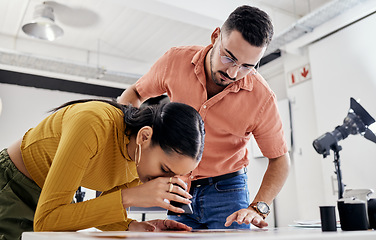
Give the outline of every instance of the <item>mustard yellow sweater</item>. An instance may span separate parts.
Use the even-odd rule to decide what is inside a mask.
[[[34,220],[34,231],[57,231],[76,230],[94,227],[104,230],[126,230],[132,219],[128,219],[126,211],[122,206],[121,189],[135,186],[139,184],[135,163],[129,158],[126,146],[130,141],[124,133],[125,127],[122,111],[111,105],[103,102],[94,101],[67,106],[49,116],[34,128],[29,130],[24,136],[21,146],[22,156],[27,169],[33,179],[42,189]],[[73,196],[79,186],[103,192],[100,197],[79,203],[71,203]]]

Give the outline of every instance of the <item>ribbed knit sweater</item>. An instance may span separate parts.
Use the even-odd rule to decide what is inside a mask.
[[[34,220],[34,231],[67,231],[96,227],[103,230],[126,230],[132,219],[128,219],[126,211],[123,207],[122,202],[121,189],[139,185],[139,180],[135,164],[128,155],[127,146],[129,139],[125,134],[125,128],[123,112],[119,109],[107,103],[96,101],[69,105],[50,115],[34,128],[30,129],[24,136],[21,146],[21,151],[26,168],[34,180],[42,189]],[[100,197],[79,203],[72,203],[73,197],[79,186],[103,192]]]

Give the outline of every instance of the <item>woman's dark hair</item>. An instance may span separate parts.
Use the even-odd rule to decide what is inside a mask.
[[[62,108],[73,104],[91,101],[99,101],[107,103],[122,110],[124,114],[124,119],[126,127],[125,134],[130,135],[136,135],[140,129],[145,126],[149,126],[153,128],[153,133],[151,141],[153,145],[159,145],[165,153],[169,154],[173,152],[188,156],[200,161],[203,153],[204,145],[205,133],[203,120],[197,111],[192,107],[182,103],[173,102],[157,105],[152,105],[141,108],[137,108],[130,105],[121,105],[114,101],[95,99],[86,99],[68,102],[50,111],[56,111]]]
[[[254,46],[259,47],[267,46],[271,42],[274,32],[272,23],[270,18],[267,13],[255,7],[245,5],[237,8],[232,12],[224,23],[221,29],[228,34],[232,31],[236,30],[240,32],[245,40]]]

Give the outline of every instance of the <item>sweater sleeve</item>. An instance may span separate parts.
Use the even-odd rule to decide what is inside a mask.
[[[54,157],[49,171],[43,186],[36,211],[34,221],[34,231],[71,231],[120,222],[127,222],[127,216],[122,204],[121,190],[88,201],[77,203],[70,203],[84,175],[87,165],[93,156],[101,149],[99,149],[101,138],[98,136],[105,136],[106,131],[106,124],[98,113],[80,111],[69,114],[63,118],[61,138]]]
[[[99,230],[106,231],[124,231],[128,230],[128,228],[129,224],[134,220],[129,218],[125,220],[127,221],[123,221],[115,223],[105,225],[97,226],[95,227],[98,228]],[[121,191],[121,188],[124,188],[122,187],[116,187],[108,191],[102,192],[101,196],[100,197],[106,196],[113,193],[114,192]],[[124,211],[125,213],[123,214],[126,214],[125,210]]]
[[[108,225],[97,226],[96,228],[97,228],[103,231],[119,231],[128,230],[129,224],[134,220],[129,218],[124,222],[124,221]],[[101,196],[104,196],[112,193],[113,192],[123,188],[128,188],[135,187],[141,184],[141,183],[138,178],[133,181],[129,183],[127,183],[123,186],[115,187],[115,188],[108,191],[102,193]]]

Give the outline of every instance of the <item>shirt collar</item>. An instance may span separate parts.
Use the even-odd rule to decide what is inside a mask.
[[[254,75],[246,75],[244,78],[237,81],[233,83],[229,86],[230,89],[234,91],[238,91],[241,89],[252,91],[253,87],[253,81],[255,80],[256,76],[259,76],[259,72]],[[209,45],[203,48],[194,55],[191,62],[195,67],[196,71],[205,71],[204,66],[205,57],[207,54],[209,50],[213,48],[213,44],[209,44]]]
[[[252,91],[253,87],[253,82],[258,74],[257,72],[255,75],[248,75],[250,74],[246,75],[243,79],[241,79],[234,83],[234,84],[238,84],[240,88],[245,90]]]
[[[195,65],[196,67],[200,65],[203,67],[204,66],[205,56],[206,56],[208,52],[213,46],[214,45],[210,44],[209,45],[203,48],[194,55],[192,59],[191,63]]]

